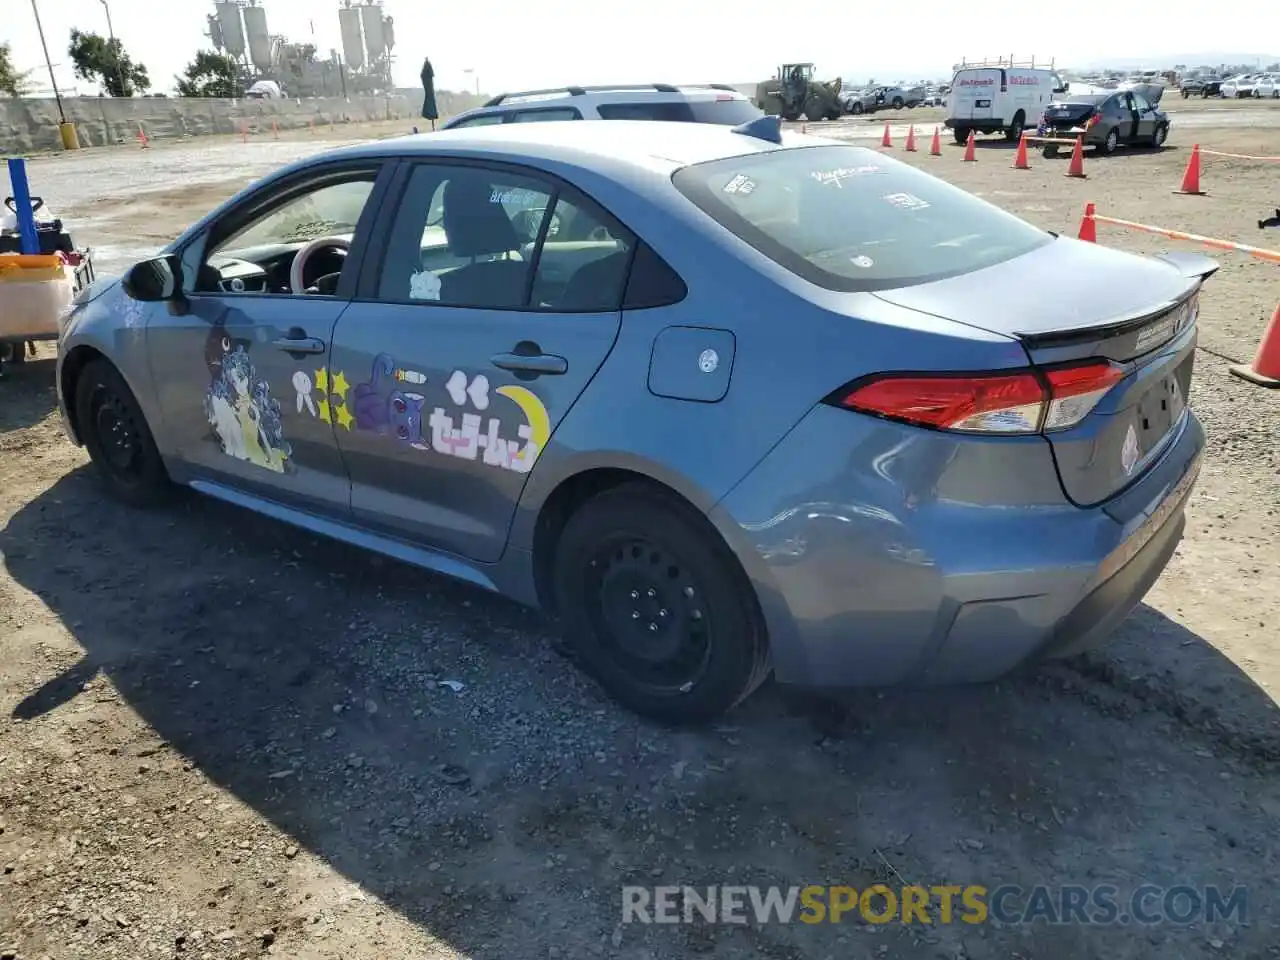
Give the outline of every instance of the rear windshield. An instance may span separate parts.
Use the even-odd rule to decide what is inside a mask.
[[[764,114],[749,101],[741,98],[671,102],[639,102],[600,104],[597,108],[600,118],[607,120],[647,120],[708,123],[734,126],[755,119]]]
[[[834,145],[774,150],[684,167],[673,176],[675,187],[713,219],[766,256],[804,279],[832,290],[852,292],[915,285],[975,271],[1020,256],[1052,241],[1053,237],[993,205],[906,164],[861,147]]]

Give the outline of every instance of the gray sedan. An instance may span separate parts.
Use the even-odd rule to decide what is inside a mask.
[[[940,180],[874,151],[781,130],[775,117],[733,128],[677,123],[550,123],[498,126],[371,143],[311,157],[245,189],[121,280],[101,279],[79,297],[59,343],[57,390],[67,432],[86,447],[108,491],[135,507],[163,503],[181,486],[545,609],[559,619],[582,666],[629,708],[668,722],[706,720],[735,706],[772,671],[782,683],[858,686],[992,680],[1025,661],[1063,654],[1102,639],[1138,603],[1174,553],[1205,438],[1186,402],[1192,374],[1199,288],[1216,264],[1199,257],[1145,258],[1046,233]],[[1054,290],[1078,275],[1091,277],[1084,297],[1008,298],[1001,290]]]

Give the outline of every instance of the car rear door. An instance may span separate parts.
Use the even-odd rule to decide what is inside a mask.
[[[989,120],[993,118],[996,99],[1001,96],[1001,90],[1006,87],[1006,73],[1002,68],[962,70],[956,76],[951,95],[952,106],[949,112],[954,119],[967,120]]]
[[[635,238],[599,207],[561,181],[526,167],[450,161],[405,162],[383,208],[384,234],[371,247],[357,298],[336,327],[328,377],[338,441],[352,484],[351,507],[359,522],[435,549],[482,562],[499,559],[529,471],[612,348],[620,326],[622,296]]]

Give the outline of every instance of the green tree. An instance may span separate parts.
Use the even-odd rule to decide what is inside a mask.
[[[12,63],[11,49],[9,43],[2,43],[0,47],[0,95],[7,95],[13,97],[21,96],[26,85],[25,80],[26,74],[18,72]]]
[[[242,96],[239,69],[235,60],[229,56],[211,51],[199,51],[194,59],[187,67],[183,75],[175,78],[179,97],[206,98],[236,98]]]
[[[82,32],[73,28],[67,53],[74,63],[76,76],[86,81],[99,83],[111,97],[131,97],[136,92],[144,92],[152,86],[145,65],[133,63],[118,39],[106,39],[97,34]]]

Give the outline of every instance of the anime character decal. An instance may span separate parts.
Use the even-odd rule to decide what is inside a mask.
[[[211,381],[205,396],[204,411],[223,454],[280,473],[290,468],[291,447],[283,437],[280,402],[270,395],[269,384],[258,376],[249,352],[250,341],[229,336],[221,319],[212,326],[206,342],[205,358]]]
[[[424,450],[422,429],[425,398],[422,394],[401,389],[403,383],[425,384],[427,378],[417,371],[398,369],[394,359],[388,354],[382,353],[374,358],[369,381],[355,385],[352,395],[352,404],[356,428],[391,437],[399,442]]]

